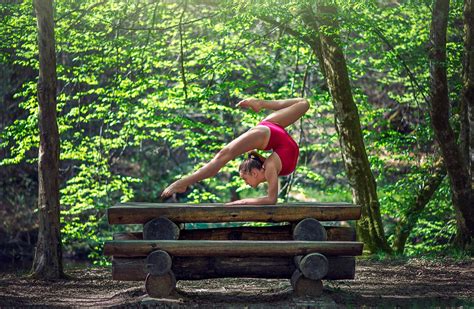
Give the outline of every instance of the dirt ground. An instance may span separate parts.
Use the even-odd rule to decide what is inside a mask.
[[[431,261],[420,259],[414,259],[406,261],[377,261],[361,260],[357,262],[356,280],[324,281],[325,288],[323,297],[319,299],[307,299],[294,297],[288,280],[262,279],[220,279],[193,281],[179,281],[177,294],[167,299],[153,300],[146,297],[142,282],[120,282],[111,280],[111,270],[107,268],[85,267],[67,269],[70,280],[61,280],[50,282],[28,279],[12,271],[0,273],[0,307],[13,307],[37,305],[51,307],[122,307],[185,308],[193,307],[212,308],[298,308],[324,307],[333,308],[356,307],[408,307],[412,308],[441,307],[455,307],[474,308],[474,260],[460,262],[450,261]]]

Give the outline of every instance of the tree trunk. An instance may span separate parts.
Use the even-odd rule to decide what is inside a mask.
[[[383,229],[378,198],[376,190],[376,183],[370,167],[365,149],[357,107],[353,99],[347,68],[342,49],[339,43],[338,26],[336,18],[337,10],[336,6],[323,6],[318,6],[319,13],[317,20],[319,33],[327,82],[333,101],[335,112],[335,121],[341,147],[342,156],[349,182],[352,188],[354,203],[362,207],[362,214],[361,219],[357,221],[357,234],[372,252],[382,251],[391,252],[391,248],[388,246]],[[315,28],[314,24],[307,22],[309,26]]]
[[[58,175],[59,161],[59,136],[56,118],[56,62],[52,0],[35,0],[34,5],[37,18],[39,53],[39,73],[38,90],[39,112],[38,116],[40,137],[38,164],[39,195],[38,199],[39,219],[39,231],[33,264],[32,273],[33,277],[44,279],[55,279],[63,277],[62,254],[60,235],[59,183]]]
[[[474,5],[473,0],[465,0],[464,7],[464,29],[465,33],[464,42],[464,62],[463,87],[461,101],[461,144],[463,148],[464,156],[470,176],[470,182],[471,194],[470,198],[471,204],[470,216],[473,217],[473,209],[472,209],[474,184],[474,109],[473,105],[474,99]],[[473,229],[471,225],[471,232]]]
[[[474,4],[472,0],[465,0],[464,7],[464,52],[463,75],[463,85],[461,101],[461,146],[465,161],[468,166],[468,171],[471,177],[471,189],[474,188],[473,174],[474,164],[474,109],[472,105],[474,101]]]
[[[403,254],[407,239],[416,224],[421,213],[427,204],[431,199],[434,193],[437,189],[446,175],[446,171],[441,161],[433,173],[427,172],[430,175],[428,180],[424,182],[414,201],[409,207],[409,208],[397,224],[395,232],[394,249],[398,254]]]
[[[474,207],[471,202],[471,180],[469,174],[468,166],[463,158],[462,152],[459,146],[456,142],[456,138],[453,130],[449,122],[449,104],[448,89],[446,67],[446,37],[449,7],[449,0],[436,0],[434,4],[430,34],[430,51],[429,56],[430,60],[431,96],[431,119],[436,139],[440,147],[450,181],[453,204],[455,210],[458,230],[456,242],[460,247],[465,248],[473,242],[474,234]]]

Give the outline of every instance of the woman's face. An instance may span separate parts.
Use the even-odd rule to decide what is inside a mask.
[[[260,175],[262,172],[254,168],[250,172],[246,173],[244,172],[240,172],[240,177],[244,180],[246,184],[254,188],[256,188],[261,182],[261,175]]]

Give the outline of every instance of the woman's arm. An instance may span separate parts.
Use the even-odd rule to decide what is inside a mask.
[[[224,205],[273,205],[277,203],[278,197],[278,174],[276,169],[272,162],[268,163],[270,164],[265,163],[265,176],[268,183],[268,191],[267,196],[258,198],[250,198],[234,201]]]
[[[161,196],[166,197],[174,193],[178,192],[180,193],[185,191],[187,187],[199,181],[215,176],[226,163],[242,154],[254,149],[261,149],[267,133],[266,131],[258,128],[253,128],[240,136],[231,142],[217,153],[213,159],[191,175],[185,177],[173,183],[164,190]]]

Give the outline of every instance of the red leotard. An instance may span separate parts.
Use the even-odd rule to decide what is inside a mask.
[[[257,125],[262,125],[268,127],[270,130],[270,137],[267,145],[264,150],[269,150],[271,149],[278,154],[282,164],[282,168],[279,175],[284,176],[288,175],[292,173],[296,167],[298,159],[299,153],[299,148],[297,144],[285,130],[283,127],[277,124],[264,120]]]

